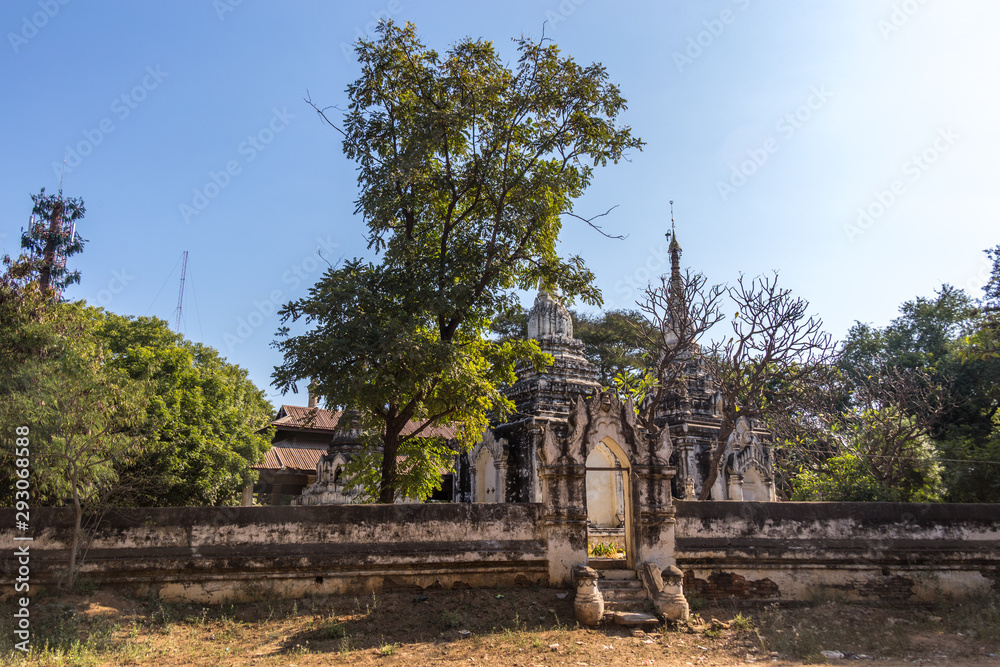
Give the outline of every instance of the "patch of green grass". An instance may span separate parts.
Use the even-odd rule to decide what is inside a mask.
[[[392,643],[390,644],[384,644],[378,648],[378,654],[384,657],[392,655],[397,650],[401,647],[399,643]]]
[[[590,556],[601,558],[614,558],[617,552],[617,550],[613,544],[601,542],[589,545],[588,551]]]
[[[324,620],[323,624],[317,630],[314,636],[318,639],[329,640],[339,640],[347,638],[348,635],[347,628],[340,622],[335,617],[331,616]]]
[[[137,659],[142,653],[142,647],[138,640],[140,628],[134,623],[124,627],[116,621],[99,616],[91,617],[78,613],[75,607],[59,602],[42,603],[32,613],[30,652],[26,654],[14,647],[18,639],[11,633],[5,632],[0,635],[0,664],[20,664],[27,661],[36,664],[68,664],[85,666],[112,663],[119,664]],[[12,608],[5,605],[0,611],[6,618],[13,613]]]
[[[742,632],[748,632],[754,630],[753,618],[740,612],[732,619],[730,628]]]
[[[77,580],[75,588],[79,594],[87,597],[91,596],[97,589],[97,581],[89,577],[85,577]]]
[[[933,605],[930,615],[944,619],[940,621],[930,621],[928,616],[921,619],[922,624],[939,627],[942,622],[946,628],[975,639],[990,642],[1000,642],[1000,593],[990,592],[954,601],[944,601]]]

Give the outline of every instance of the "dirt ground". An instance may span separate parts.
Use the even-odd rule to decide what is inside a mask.
[[[48,596],[32,601],[33,652],[28,658],[15,651],[6,631],[0,642],[2,664],[61,665],[248,665],[298,667],[317,665],[387,666],[452,664],[493,666],[576,665],[606,666],[617,665],[700,666],[768,663],[777,666],[825,663],[894,665],[1000,665],[1000,596],[937,605],[819,602],[807,605],[709,605],[694,599],[695,616],[689,624],[636,634],[619,627],[580,629],[573,619],[571,596],[553,589],[480,590],[394,592],[359,598],[338,597],[219,606],[177,605],[151,600],[137,600],[102,592],[89,596]],[[822,651],[840,651],[844,658],[828,658]],[[1,609],[7,619],[14,608]]]

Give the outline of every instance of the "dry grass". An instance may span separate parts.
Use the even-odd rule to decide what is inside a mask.
[[[61,596],[35,599],[32,609],[33,653],[26,657],[15,651],[7,632],[0,639],[0,663],[21,665],[271,665],[296,666],[341,664],[356,667],[461,663],[492,666],[649,664],[654,665],[727,665],[762,662],[776,666],[826,662],[820,651],[835,650],[880,658],[879,667],[918,660],[931,664],[997,665],[1000,652],[1000,595],[937,605],[895,605],[822,602],[810,605],[741,607],[730,604],[703,606],[690,624],[635,638],[621,628],[581,629],[572,620],[572,603],[548,589],[399,592],[356,598],[330,598],[214,606],[168,604],[153,600],[132,600],[100,592],[87,598]],[[0,611],[7,619],[14,609],[6,604]]]

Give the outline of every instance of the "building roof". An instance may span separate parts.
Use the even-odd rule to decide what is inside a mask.
[[[275,419],[272,423],[277,428],[283,428],[325,430],[336,430],[339,421],[343,413],[342,411],[332,411],[324,409],[289,405],[282,405]]]
[[[318,462],[328,449],[324,446],[307,446],[289,447],[276,445],[266,452],[264,463],[252,467],[263,470],[283,470],[305,474],[315,474]]]
[[[302,406],[282,405],[273,423],[277,430],[336,431],[344,411],[332,411],[320,408],[311,408]],[[430,427],[421,432],[422,437],[441,437],[447,439],[453,439],[456,435],[456,428],[451,425]],[[419,426],[419,422],[411,421],[403,430],[403,434],[407,435],[415,431]]]

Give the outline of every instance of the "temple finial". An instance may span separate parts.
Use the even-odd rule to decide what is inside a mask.
[[[671,227],[670,238],[670,249],[672,250],[677,249],[679,252],[680,247],[676,237],[676,233],[674,216],[673,209],[673,200],[670,200]]]

